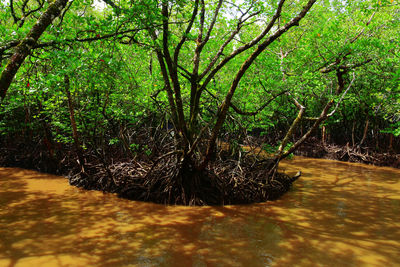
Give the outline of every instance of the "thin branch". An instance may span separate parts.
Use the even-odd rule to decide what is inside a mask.
[[[231,108],[237,113],[241,115],[248,116],[254,116],[256,115],[263,110],[273,101],[278,97],[286,93],[288,91],[286,90],[274,95],[273,95],[271,99],[270,99],[254,111],[252,112],[246,112],[241,110],[231,103]]]
[[[368,59],[362,62],[351,65],[348,65],[340,66],[341,69],[354,69],[358,67],[362,66],[372,61],[372,59]]]
[[[371,16],[367,22],[366,25],[366,27],[364,27],[351,41],[350,39],[350,43],[354,43],[364,32],[367,26],[371,23],[372,20],[376,13],[377,12],[373,12]]]
[[[13,18],[15,24],[21,19],[17,17],[14,9],[14,0],[10,0],[10,8],[11,14]]]
[[[203,48],[204,46],[208,41],[211,35],[211,33],[213,29],[221,7],[223,2],[223,0],[219,0],[217,7],[215,10],[214,15],[211,22],[205,37],[202,43]]]
[[[60,20],[57,27],[60,27],[62,25],[64,18],[65,15],[71,7],[74,1],[75,0],[71,0],[71,1],[67,6],[62,13],[60,17]]]
[[[301,120],[305,111],[305,107],[298,102],[293,96],[292,98],[294,102],[294,103],[299,110],[298,114],[296,118],[293,122],[286,134],[281,144],[278,149],[278,156],[277,156],[280,160],[280,157],[283,153],[283,151],[287,144],[289,140],[296,128],[298,124]]]
[[[165,65],[164,58],[160,47],[159,46],[155,46],[155,50],[160,67],[164,82],[169,104],[170,105],[171,115],[174,126],[178,125],[178,115],[172,88],[169,80],[167,68]],[[157,35],[154,30],[155,29],[148,29],[150,35],[154,42],[157,40]]]
[[[215,142],[218,136],[220,130],[225,120],[232,98],[241,79],[247,70],[258,56],[273,42],[283,34],[293,27],[298,26],[301,19],[303,19],[308,12],[312,7],[317,0],[309,0],[308,2],[297,15],[290,20],[285,26],[279,29],[273,34],[266,39],[260,44],[257,47],[253,53],[248,57],[239,70],[236,75],[226,96],[224,101],[220,107],[220,111],[212,131],[212,134],[209,140],[206,153],[200,166],[200,169],[204,169],[210,159],[215,146]],[[275,23],[281,13],[282,7],[284,1],[281,0],[279,4],[276,12],[272,20],[264,31],[268,33]]]
[[[187,75],[186,70],[183,70],[183,72],[178,70],[177,70],[179,74],[189,81],[193,80],[191,79],[193,78],[189,75],[191,74]],[[179,68],[181,67],[179,66],[178,66]],[[182,70],[181,68],[180,70]]]
[[[231,102],[230,105],[230,106],[237,114],[245,116],[254,116],[256,115],[263,110],[273,101],[278,97],[286,93],[288,91],[286,90],[272,96],[272,98],[271,98],[262,105],[255,110],[256,111],[249,112],[243,111]],[[218,98],[217,96],[207,89],[204,90],[209,94],[209,95],[220,103],[221,102]]]
[[[203,138],[201,138],[204,132],[209,126],[209,124],[205,125],[200,131],[200,132],[195,140],[191,146],[190,149],[187,154],[186,157],[190,157],[194,151],[198,144],[202,139]]]
[[[330,63],[330,64],[324,59],[327,63],[317,69],[323,73],[328,73],[332,71],[337,69],[339,65],[340,64],[352,53],[350,52],[343,53],[345,52],[343,51],[339,53],[334,62]],[[376,13],[377,12],[373,12],[373,13],[369,19],[366,23],[366,27],[365,27],[348,42],[352,44],[357,41],[359,38],[364,32],[367,26],[370,24]],[[340,66],[340,68],[353,68],[358,67],[367,63],[371,61],[371,59],[369,59],[361,63],[353,65],[352,67],[348,66]]]
[[[185,75],[182,74],[185,78],[190,77],[191,77],[191,73],[186,69],[182,66],[181,65],[177,65],[177,67],[185,73]]]
[[[126,37],[132,38],[132,36],[125,35],[128,33],[136,33],[142,30],[144,30],[144,28],[140,28],[142,29],[132,29],[119,32],[117,32],[101,35],[96,35],[95,37],[81,38],[72,38],[66,39],[59,41],[53,41],[49,42],[39,43],[32,48],[42,48],[44,47],[58,45],[66,43],[81,42],[87,42],[98,41],[118,36],[119,35],[123,35],[120,37],[118,37],[118,39],[122,39]],[[141,45],[148,46],[150,45],[148,45],[140,43]],[[122,40],[121,43],[125,43]]]
[[[0,47],[0,52],[3,52],[11,48],[18,46],[20,44],[20,40],[12,40],[14,41],[9,41],[9,42],[5,44],[1,44]]]
[[[21,28],[25,22],[26,18],[30,16],[32,14],[40,10],[44,5],[44,0],[43,2],[39,1],[37,1],[38,5],[38,7],[34,9],[27,12],[26,14],[25,10],[26,4],[30,1],[25,1],[24,4],[22,8],[23,10],[23,16],[20,20],[20,22],[18,26],[19,27]]]
[[[200,89],[200,93],[204,89],[219,70],[224,66],[232,59],[243,52],[251,48],[261,41],[261,39],[265,37],[270,31],[274,25],[276,21],[280,16],[282,9],[283,5],[285,2],[285,0],[280,0],[276,11],[274,15],[269,23],[263,31],[256,37],[248,43],[247,44],[240,47],[235,50],[229,55],[222,60],[210,73],[206,78],[206,79],[203,83]]]
[[[300,145],[304,143],[304,141],[308,139],[312,133],[320,124],[323,121],[327,118],[327,114],[329,110],[333,104],[333,100],[330,100],[326,105],[320,115],[314,123],[312,127],[290,148],[285,152],[281,153],[279,153],[276,157],[275,155],[275,160],[276,160],[280,161],[288,156],[297,149]]]
[[[353,83],[355,80],[355,72],[353,72],[353,78],[350,83],[346,90],[342,93],[342,94],[333,111],[327,115],[327,117],[331,117],[336,111],[339,106],[343,100],[345,96],[351,87]]]
[[[185,42],[189,33],[192,28],[193,24],[198,12],[198,8],[199,0],[196,0],[194,4],[194,7],[191,18],[189,21],[189,23],[182,37],[175,50],[174,55],[174,64],[177,65],[178,65],[178,61],[179,55],[181,48]]]
[[[226,47],[234,38],[237,35],[244,25],[245,22],[251,18],[259,14],[259,12],[255,12],[244,19],[240,18],[235,29],[228,38],[220,47],[218,51],[214,57],[206,68],[199,76],[198,80],[202,80],[210,71],[215,64],[223,53],[223,52]]]

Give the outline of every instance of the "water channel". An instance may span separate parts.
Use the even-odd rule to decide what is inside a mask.
[[[400,266],[400,170],[324,160],[298,157],[281,164],[281,170],[289,174],[302,170],[303,175],[294,185],[293,189],[277,201],[244,206],[198,207],[166,206],[120,199],[113,195],[92,191],[85,191],[69,186],[66,179],[33,171],[13,168],[0,168],[0,266],[211,266]]]

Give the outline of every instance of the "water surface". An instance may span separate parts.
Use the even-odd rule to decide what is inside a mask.
[[[85,191],[69,186],[67,180],[59,177],[21,169],[9,168],[0,168],[0,266],[221,266],[400,266],[400,170],[394,169],[298,157],[281,165],[281,169],[290,175],[302,169],[303,175],[290,192],[277,201],[244,206],[198,207],[167,206],[123,200],[113,195],[92,191]]]

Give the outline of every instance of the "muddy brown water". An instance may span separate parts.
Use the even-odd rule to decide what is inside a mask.
[[[113,195],[92,191],[85,191],[69,186],[67,180],[59,177],[21,169],[9,168],[0,168],[0,266],[221,266],[400,266],[400,170],[394,169],[297,157],[293,160],[281,164],[281,169],[290,175],[302,169],[303,175],[294,185],[293,189],[278,201],[244,206],[198,207],[167,206],[123,200]]]

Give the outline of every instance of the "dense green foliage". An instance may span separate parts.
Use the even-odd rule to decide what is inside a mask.
[[[118,1],[119,7],[96,8],[90,0],[76,0],[69,3],[62,15],[54,21],[40,39],[38,47],[33,50],[18,72],[0,107],[0,134],[3,141],[17,139],[23,142],[39,142],[51,138],[54,143],[65,145],[73,142],[67,95],[65,89],[65,76],[70,77],[70,87],[82,148],[96,148],[121,144],[133,154],[141,151],[150,154],[150,150],[134,141],[135,130],[143,125],[165,127],[172,121],[166,88],[155,51],[162,43],[162,37],[152,38],[152,32],[161,31],[163,20],[160,4],[155,0]],[[266,102],[274,98],[265,108],[250,116],[240,115],[231,109],[220,135],[234,137],[237,142],[242,143],[240,131],[269,136],[272,144],[283,138],[298,113],[293,98],[306,108],[304,118],[294,133],[297,138],[314,123],[306,118],[318,117],[329,99],[335,100],[332,110],[338,105],[335,113],[323,123],[332,141],[339,143],[353,142],[353,146],[362,141],[367,120],[366,140],[374,144],[385,142],[380,149],[387,150],[390,135],[400,136],[400,58],[400,9],[397,1],[318,1],[298,26],[291,28],[258,57],[243,77],[231,102],[243,112],[254,112]],[[199,66],[200,74],[205,70],[224,41],[237,27],[241,10],[255,15],[247,20],[241,30],[225,48],[219,62],[241,45],[250,41],[264,28],[276,10],[276,1],[247,1],[224,2],[208,42],[203,49]],[[34,10],[41,1],[29,0],[24,8],[23,1],[13,1],[14,14],[8,1],[0,1],[0,72],[4,70],[13,50],[8,44],[23,39],[37,20],[38,12],[45,10],[48,4],[29,14],[21,24],[22,10]],[[193,131],[197,132],[208,123],[212,123],[237,71],[254,49],[243,52],[228,63],[212,78],[200,100],[199,121]],[[180,53],[178,70],[185,118],[190,121],[190,79],[185,78],[187,69],[191,73],[199,28],[201,23],[197,16]],[[194,7],[194,1],[179,0],[170,2],[169,43],[171,54],[183,36]],[[305,1],[287,1],[275,28],[284,24],[299,12]],[[205,26],[209,27],[217,3],[205,0]],[[344,87],[338,91],[338,74],[341,70]]]

